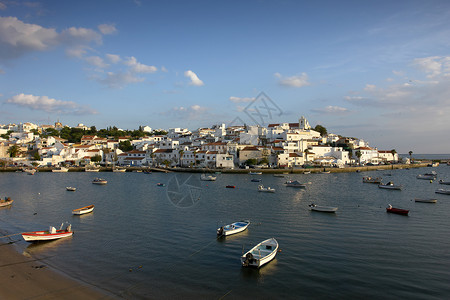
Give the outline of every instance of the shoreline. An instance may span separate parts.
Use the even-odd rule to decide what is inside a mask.
[[[65,299],[74,300],[83,299],[87,300],[102,299],[120,299],[119,297],[108,292],[102,289],[77,280],[69,275],[50,266],[41,260],[26,256],[18,252],[18,247],[12,243],[0,241],[0,281],[2,284],[0,287],[0,299]]]

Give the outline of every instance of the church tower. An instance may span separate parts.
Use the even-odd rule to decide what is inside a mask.
[[[310,130],[311,128],[311,127],[308,122],[304,116],[300,116],[302,117],[299,120],[299,129],[304,130]]]

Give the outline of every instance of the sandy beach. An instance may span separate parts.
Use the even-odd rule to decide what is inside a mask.
[[[0,299],[81,299],[85,300],[92,299],[117,299],[119,298],[93,286],[80,282],[52,269],[44,263],[46,261],[39,261],[18,253],[14,245],[2,242],[0,245],[0,283]]]

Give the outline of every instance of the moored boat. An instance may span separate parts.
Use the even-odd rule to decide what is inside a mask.
[[[262,172],[249,172],[249,175],[262,175]]]
[[[85,172],[99,172],[100,170],[100,168],[96,167],[87,166],[86,168],[85,166]]]
[[[226,188],[234,188],[237,186],[231,185],[227,185]]]
[[[288,180],[290,181],[286,181],[285,184],[288,188],[289,187],[306,188],[306,184],[303,184],[298,181]]]
[[[445,181],[441,179],[440,181],[439,179],[439,184],[450,185],[450,181]]]
[[[320,206],[313,203],[312,202],[309,206],[312,212],[313,211],[324,212],[333,213],[337,211],[338,209],[338,207],[324,206]]]
[[[4,207],[8,206],[12,204],[14,200],[9,197],[5,197],[4,199],[0,199],[0,207]]]
[[[200,179],[204,181],[214,181],[218,178],[216,176],[204,174],[201,174]]]
[[[260,192],[264,192],[275,193],[276,190],[274,188],[268,187],[264,187],[263,185],[259,185],[258,187],[258,191]]]
[[[270,238],[258,244],[241,256],[241,260],[242,266],[247,267],[256,267],[258,268],[271,261],[277,255],[279,245],[275,238]]]
[[[243,231],[246,230],[250,223],[251,222],[247,220],[243,220],[243,221],[234,222],[234,223],[227,225],[221,227],[217,229],[217,235],[220,236],[226,236],[238,233]]]
[[[381,177],[377,177],[375,178],[370,176],[366,176],[362,178],[364,183],[368,183],[381,184],[382,180],[382,178]]]
[[[35,169],[29,168],[31,169],[24,169],[23,171],[27,173],[29,175],[33,175],[38,171]]]
[[[394,185],[393,182],[389,182],[385,184],[379,184],[378,187],[383,189],[400,190],[402,189],[402,186],[400,185]]]
[[[261,182],[262,179],[254,178],[255,179],[251,179],[251,182]]]
[[[107,180],[100,178],[96,178],[91,182],[94,184],[101,185],[105,185],[107,184]]]
[[[69,186],[65,188],[67,189],[65,190],[70,191],[76,191],[76,188],[74,187]]]
[[[113,167],[112,171],[115,172],[125,172],[128,170],[124,167]]]
[[[428,203],[436,203],[437,201],[437,199],[427,199],[419,198],[415,198],[414,200],[415,202]]]
[[[435,193],[442,194],[450,195],[450,190],[441,189],[437,189],[435,192]]]
[[[409,210],[397,208],[391,207],[393,206],[389,204],[387,208],[386,209],[387,212],[392,213],[403,215],[408,215],[409,211]]]
[[[435,180],[437,176],[437,173],[434,171],[429,172],[424,174],[420,174],[416,176],[417,179],[430,180]]]
[[[65,167],[59,167],[52,169],[52,172],[68,172],[69,169]]]
[[[166,185],[163,183],[157,183],[157,186],[163,187]]]
[[[94,209],[94,205],[90,205],[80,208],[72,210],[72,214],[75,215],[80,215],[89,213],[93,211]]]
[[[25,241],[29,242],[46,241],[52,240],[69,237],[73,235],[73,232],[70,224],[67,224],[64,229],[63,227],[64,224],[61,224],[60,230],[56,230],[54,226],[50,226],[49,230],[45,231],[40,231],[26,232],[22,233],[22,237],[23,237]]]

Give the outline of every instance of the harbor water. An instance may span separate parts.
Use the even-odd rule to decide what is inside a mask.
[[[438,167],[375,171],[358,173],[302,174],[290,175],[289,179],[307,183],[306,188],[286,187],[283,183],[289,178],[270,175],[217,174],[217,181],[200,181],[200,174],[184,173],[37,173],[31,176],[24,173],[0,173],[0,196],[15,199],[12,207],[0,209],[0,230],[3,235],[47,229],[51,225],[57,227],[63,222],[72,223],[74,237],[38,244],[25,243],[19,234],[3,241],[15,241],[18,250],[77,279],[104,289],[126,299],[417,299],[444,299],[450,297],[450,195],[435,194],[435,190],[450,187],[434,181],[415,179],[418,174],[436,171],[439,179],[450,181],[450,166],[442,164]],[[239,256],[259,242],[272,237],[278,239],[280,250],[275,259],[260,269],[242,268]],[[240,220],[250,220],[251,224],[245,232],[217,239],[216,228]],[[362,176],[382,177],[384,181],[403,185],[403,191],[378,189],[377,185],[362,182]],[[338,207],[336,214],[310,211],[308,205],[312,204]],[[387,204],[410,210],[409,217],[386,213]],[[74,217],[70,210],[95,204],[94,213]],[[262,193],[257,190],[259,184],[276,188],[276,193]],[[438,203],[417,203],[413,198],[436,198]],[[95,185],[91,183],[96,176],[108,180],[107,185]],[[66,191],[66,186],[76,187],[76,192]],[[261,178],[261,182],[251,182],[255,178]]]

